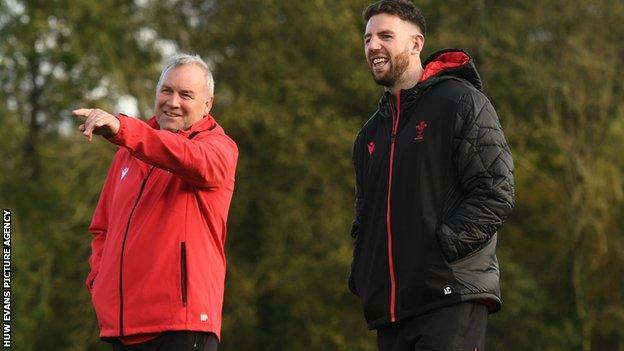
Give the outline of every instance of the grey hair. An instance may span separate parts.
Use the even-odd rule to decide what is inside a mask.
[[[204,71],[207,85],[207,90],[209,97],[214,96],[214,80],[211,72],[208,66],[204,60],[198,55],[193,55],[182,53],[173,56],[168,60],[161,73],[157,86],[157,90],[160,90],[165,74],[170,70],[184,65],[191,64],[197,65],[199,67]]]

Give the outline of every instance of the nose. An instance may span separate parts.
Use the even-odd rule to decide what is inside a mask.
[[[375,36],[371,36],[367,44],[367,47],[369,51],[379,50],[381,47],[379,38]]]
[[[178,94],[174,92],[170,95],[169,96],[167,100],[167,105],[170,107],[175,108],[180,106],[180,98]]]

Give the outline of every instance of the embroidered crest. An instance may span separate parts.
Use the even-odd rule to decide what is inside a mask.
[[[427,128],[427,123],[424,121],[420,121],[416,126],[416,135],[414,139],[415,140],[423,140],[424,138],[424,134],[426,126]]]

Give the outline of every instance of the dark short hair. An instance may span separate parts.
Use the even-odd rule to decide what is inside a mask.
[[[372,17],[379,14],[386,13],[384,14],[394,15],[405,21],[410,22],[418,26],[424,36],[426,33],[426,21],[419,8],[414,5],[410,0],[382,0],[368,6],[363,13],[364,20],[367,21]]]

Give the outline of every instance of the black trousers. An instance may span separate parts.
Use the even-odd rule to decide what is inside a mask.
[[[381,327],[377,330],[379,351],[484,351],[484,346],[487,323],[488,310],[486,306],[478,303],[466,302],[437,309],[426,314]]]
[[[163,332],[156,338],[143,343],[131,345],[125,345],[117,340],[113,342],[113,351],[217,351],[218,340],[214,334],[206,332],[182,331]]]

